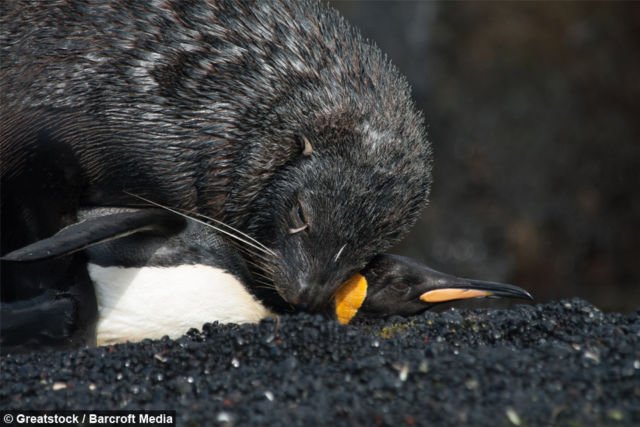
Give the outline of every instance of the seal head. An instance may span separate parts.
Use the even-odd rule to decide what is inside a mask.
[[[277,256],[269,259],[263,269],[272,273],[279,293],[289,302],[312,311],[319,310],[331,301],[340,284],[367,264],[370,258],[396,241],[413,222],[427,192],[418,179],[406,177],[410,164],[405,164],[397,170],[391,170],[372,153],[368,153],[366,136],[360,135],[358,140],[343,141],[343,145],[318,144],[317,154],[281,171],[258,203],[252,223],[255,235],[261,242],[271,242]]]

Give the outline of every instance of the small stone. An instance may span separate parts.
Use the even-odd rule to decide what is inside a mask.
[[[154,358],[162,363],[166,363],[168,360],[168,358],[167,358],[160,353],[156,353],[155,355],[154,353]]]
[[[398,373],[399,371],[398,377],[401,382],[405,382],[407,380],[409,372],[409,367],[408,363],[405,362],[397,366]]]
[[[600,362],[600,359],[598,354],[594,351],[587,350],[583,355],[585,359],[591,360],[597,364],[601,363]]]
[[[474,390],[478,388],[479,386],[479,382],[475,379],[470,379],[465,382],[465,387],[469,390]]]
[[[507,408],[506,411],[506,415],[509,420],[512,424],[516,426],[521,426],[522,422],[517,412],[512,408]]]
[[[613,409],[608,412],[608,417],[612,420],[617,421],[621,421],[624,419],[624,415],[622,411],[618,409]]]
[[[219,423],[226,424],[230,424],[232,423],[234,418],[232,414],[228,412],[222,411],[224,412],[219,412],[216,417],[216,421]]]

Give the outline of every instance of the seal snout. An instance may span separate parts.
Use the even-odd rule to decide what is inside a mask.
[[[285,290],[280,291],[282,297],[290,304],[294,305],[296,309],[308,312],[323,312],[332,300],[332,289],[319,283],[315,283],[305,280],[300,280],[293,286]]]

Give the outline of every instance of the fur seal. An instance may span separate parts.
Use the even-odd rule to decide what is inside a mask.
[[[269,248],[272,254],[251,269],[268,278],[285,302],[317,312],[327,305],[340,284],[404,235],[415,221],[428,196],[431,179],[431,147],[425,136],[423,119],[414,106],[406,82],[377,48],[363,38],[332,9],[316,1],[209,1],[145,3],[95,0],[39,2],[27,0],[1,3],[0,148],[3,160],[2,187],[3,231],[12,228],[18,231],[2,237],[2,254],[48,236],[77,220],[78,207],[139,205],[125,190],[167,205],[207,215],[242,230]],[[65,153],[68,168],[55,173],[73,184],[71,190],[53,182],[36,204],[31,187],[43,185],[27,175],[34,170],[41,149],[55,146]],[[37,295],[39,290],[22,291],[8,299]],[[39,211],[27,220],[20,212]]]

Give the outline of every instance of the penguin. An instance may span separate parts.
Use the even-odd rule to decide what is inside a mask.
[[[2,262],[29,264],[36,269],[38,263],[72,256],[81,251],[86,261],[86,270],[94,289],[97,302],[97,318],[95,329],[95,344],[100,345],[126,341],[138,341],[145,338],[178,337],[193,327],[200,327],[207,322],[239,323],[256,322],[272,314],[266,306],[270,299],[259,290],[252,292],[252,280],[245,259],[223,236],[222,232],[213,232],[196,219],[189,219],[168,211],[159,209],[96,208],[79,211],[80,221],[64,228],[54,235],[3,256]],[[13,342],[4,338],[25,327],[14,320],[2,324],[2,346],[12,346]],[[21,338],[22,342],[16,348],[41,347],[42,331],[34,331],[33,339]],[[3,320],[26,303],[2,304]],[[39,297],[32,300],[34,313],[51,301]],[[69,330],[87,329],[87,325],[69,324]],[[87,299],[76,298],[74,302],[78,306],[88,303]],[[68,318],[73,323],[74,313],[69,309]]]
[[[94,337],[85,343],[102,345],[179,336],[208,322],[231,323],[256,323],[265,318],[296,311],[271,288],[255,283],[247,264],[247,243],[252,243],[249,237],[218,224],[214,226],[200,219],[166,209],[97,208],[81,211],[80,221],[61,230],[53,236],[12,252],[1,258],[4,263],[35,263],[84,252],[87,261],[86,268],[95,290],[98,313]],[[345,282],[335,295],[332,310],[324,313],[346,325],[355,318],[416,315],[440,303],[463,299],[483,297],[532,298],[527,291],[512,285],[459,278],[433,270],[410,258],[389,254],[379,254],[361,271]],[[20,325],[15,319],[6,330],[3,320],[1,343],[14,351],[39,347],[42,331],[26,328],[34,336],[13,347],[10,339],[4,342]],[[55,295],[48,294],[32,300],[32,313],[55,302]],[[2,305],[2,315],[17,312],[16,303]],[[89,326],[70,324],[69,329],[87,330]],[[77,299],[78,306],[87,302]]]

